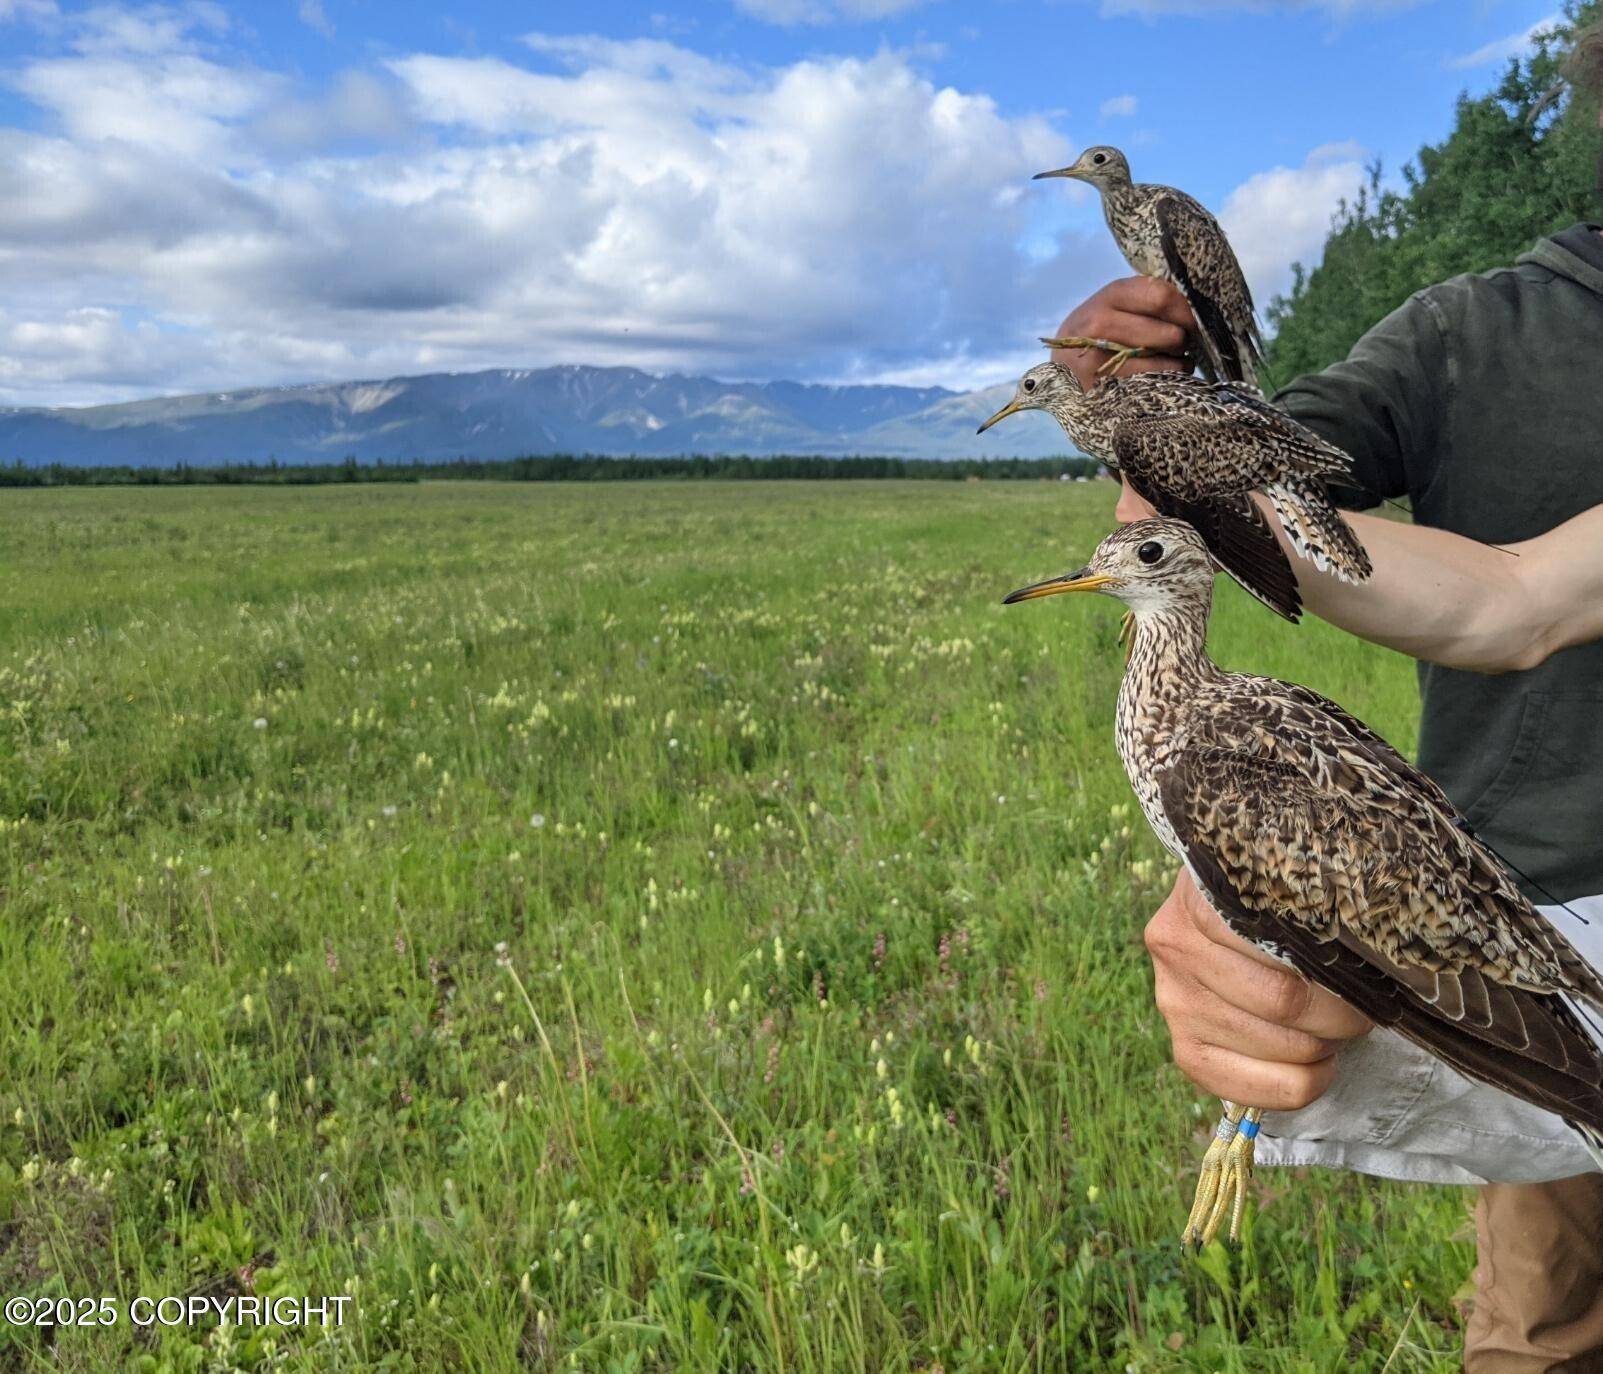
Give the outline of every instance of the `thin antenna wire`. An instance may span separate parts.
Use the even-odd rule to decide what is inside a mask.
[[[1526,873],[1477,833],[1464,817],[1459,816],[1455,818],[1458,827],[1479,843],[1501,863],[1546,899],[1548,903],[1565,912],[1581,924],[1589,926],[1592,922],[1564,902],[1558,899],[1539,882]]]

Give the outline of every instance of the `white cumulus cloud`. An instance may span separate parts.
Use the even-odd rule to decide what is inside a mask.
[[[1351,142],[1324,145],[1313,150],[1299,168],[1278,167],[1255,174],[1230,193],[1218,216],[1236,251],[1260,311],[1274,295],[1290,288],[1293,262],[1316,262],[1340,201],[1354,198],[1366,179],[1363,149]]]
[[[1139,109],[1139,100],[1134,94],[1124,94],[1103,101],[1099,107],[1099,117],[1104,119],[1135,117]]]
[[[530,35],[518,59],[414,51],[318,80],[260,67],[220,11],[201,3],[181,8],[80,10],[52,18],[49,45],[10,61],[3,79],[31,110],[0,137],[0,404],[65,404],[282,382],[576,362],[754,378],[915,379],[962,387],[996,381],[1038,356],[1033,340],[1090,290],[1125,271],[1095,211],[1029,184],[1032,173],[1068,162],[1071,145],[1047,117],[1006,111],[987,95],[930,80],[907,53],[812,57],[779,66],[719,59],[670,40]],[[1336,202],[1362,184],[1362,150],[1339,144],[1250,178],[1228,197],[1222,212],[1260,301],[1285,287],[1291,261],[1316,256]]]
[[[736,8],[752,17],[783,26],[827,24],[837,22],[864,22],[888,18],[923,4],[926,0],[735,0]]]
[[[416,52],[317,86],[258,66],[236,49],[218,13],[190,8],[79,18],[75,45],[13,63],[9,80],[39,117],[0,135],[0,403],[69,403],[249,384],[580,361],[748,377],[865,378],[918,371],[962,386],[1034,355],[1033,334],[1117,268],[1102,232],[1041,242],[1029,175],[1066,161],[1070,145],[1043,117],[1003,113],[989,97],[929,81],[902,54],[815,58],[773,67],[714,60],[670,41],[530,36],[528,62]]]
[[[1517,32],[1490,42],[1475,50],[1449,59],[1447,65],[1454,69],[1468,69],[1506,61],[1510,58],[1522,55],[1529,50],[1538,34],[1563,24],[1566,18],[1562,13],[1556,12]]]

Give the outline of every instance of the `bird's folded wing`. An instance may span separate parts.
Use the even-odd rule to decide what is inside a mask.
[[[1218,564],[1253,597],[1289,621],[1296,623],[1301,617],[1301,598],[1295,572],[1262,512],[1248,496],[1239,495],[1193,501],[1178,498],[1150,482],[1138,472],[1124,474],[1132,489],[1163,515],[1186,521],[1198,532]]]
[[[1233,931],[1270,950],[1376,1022],[1398,1031],[1461,1071],[1594,1128],[1603,1128],[1603,1053],[1565,994],[1589,997],[1584,978],[1554,954],[1555,933],[1519,896],[1490,891],[1463,849],[1479,847],[1449,820],[1437,827],[1408,798],[1399,802],[1362,763],[1332,755],[1328,771],[1277,750],[1248,723],[1242,739],[1194,743],[1178,752],[1159,779],[1163,807],[1202,889]]]
[[[1236,686],[1223,689],[1228,701],[1191,733],[1194,740],[1222,750],[1271,755],[1292,765],[1319,803],[1330,810],[1331,844],[1349,844],[1348,834],[1366,836],[1358,852],[1368,861],[1365,877],[1372,905],[1388,911],[1388,928],[1421,941],[1431,957],[1455,961],[1464,955],[1466,922],[1480,948],[1506,960],[1511,971],[1543,979],[1553,970],[1557,986],[1603,1007],[1603,979],[1528,901],[1502,862],[1474,833],[1439,786],[1363,722],[1324,695],[1299,684],[1260,678],[1235,678]]]
[[[1311,721],[1324,716],[1345,734],[1344,745],[1365,755],[1378,767],[1394,777],[1400,785],[1411,789],[1423,799],[1463,827],[1464,823],[1450,800],[1437,783],[1401,754],[1383,737],[1337,702],[1302,684],[1276,680],[1275,684],[1287,707]]]
[[[1159,229],[1161,246],[1171,276],[1196,315],[1207,359],[1222,380],[1251,380],[1261,363],[1252,298],[1238,263],[1218,222],[1190,197],[1171,192],[1156,200],[1153,211]]]
[[[1121,471],[1149,473],[1153,482],[1186,499],[1200,499],[1227,491],[1248,492],[1294,478],[1324,479],[1351,476],[1351,460],[1346,454],[1267,406],[1249,405],[1232,395],[1220,396],[1217,388],[1176,413],[1120,417],[1111,434],[1114,460]]]

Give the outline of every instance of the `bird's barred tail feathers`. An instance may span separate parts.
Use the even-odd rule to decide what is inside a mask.
[[[1287,482],[1269,486],[1266,492],[1295,551],[1321,571],[1328,571],[1347,583],[1360,583],[1367,580],[1372,570],[1371,559],[1351,528],[1331,503],[1322,484],[1315,482]]]

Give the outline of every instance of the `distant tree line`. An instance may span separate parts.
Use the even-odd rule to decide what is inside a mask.
[[[358,463],[353,457],[335,464],[231,464],[204,467],[180,464],[169,467],[26,465],[0,466],[0,487],[241,485],[304,485],[407,482],[430,480],[547,481],[620,481],[650,479],[813,480],[867,479],[1020,480],[1090,477],[1098,470],[1095,460],[1078,456],[1041,459],[910,459],[890,457],[742,456],[620,458],[588,455],[551,455],[509,459]]]
[[[1274,379],[1281,384],[1344,358],[1359,337],[1416,291],[1457,275],[1509,264],[1540,237],[1600,215],[1597,182],[1603,138],[1598,129],[1598,48],[1574,40],[1603,16],[1603,0],[1567,0],[1560,24],[1524,59],[1511,59],[1500,85],[1484,97],[1459,99],[1453,129],[1441,143],[1422,147],[1415,162],[1403,169],[1401,187],[1384,187],[1378,163],[1355,200],[1341,205],[1317,265],[1310,270],[1297,265],[1292,292],[1271,302],[1266,313],[1274,331],[1268,358]]]

